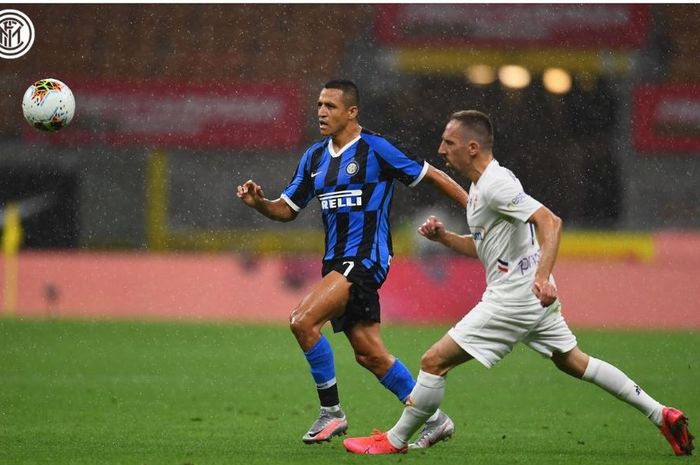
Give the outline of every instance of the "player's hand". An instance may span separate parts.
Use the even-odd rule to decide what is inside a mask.
[[[554,303],[558,297],[558,293],[556,287],[548,280],[542,280],[540,281],[536,280],[533,286],[533,292],[540,301],[543,307],[547,307]]]
[[[431,215],[427,219],[418,229],[419,234],[420,234],[428,239],[435,241],[439,241],[445,232],[445,227],[443,223],[436,217]]]
[[[257,184],[251,180],[247,180],[244,184],[237,187],[237,197],[241,199],[247,206],[255,208],[259,204],[261,203],[264,198],[264,194],[261,186]]]

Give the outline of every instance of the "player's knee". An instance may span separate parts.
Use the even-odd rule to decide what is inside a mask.
[[[313,326],[307,317],[305,317],[303,312],[298,311],[296,308],[290,315],[289,323],[290,329],[294,335],[298,338],[303,337],[314,331],[313,330]]]

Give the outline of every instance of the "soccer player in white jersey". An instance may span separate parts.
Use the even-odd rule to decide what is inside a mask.
[[[445,128],[439,150],[447,165],[463,178],[471,182],[467,211],[467,219],[471,234],[459,235],[446,229],[439,219],[431,215],[419,229],[420,234],[466,256],[480,258],[486,270],[487,287],[480,302],[423,355],[419,375],[399,421],[386,433],[377,432],[371,436],[345,439],[344,446],[349,452],[365,454],[386,454],[407,452],[409,439],[438,408],[444,396],[446,375],[452,368],[473,359],[490,368],[509,353],[518,342],[522,342],[537,352],[550,358],[557,368],[570,375],[591,382],[638,409],[658,427],[677,455],[692,455],[693,437],[688,430],[686,415],[681,411],[661,404],[651,397],[624,373],[610,364],[586,354],[578,348],[576,339],[564,320],[552,272],[558,251],[562,221],[547,208],[524,192],[520,182],[511,171],[499,165],[493,156],[493,129],[489,118],[481,112],[470,110],[454,113]],[[430,440],[430,434],[421,434],[410,448],[419,447]]]

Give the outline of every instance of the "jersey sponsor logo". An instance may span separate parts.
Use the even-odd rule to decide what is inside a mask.
[[[355,160],[351,160],[346,166],[345,170],[348,175],[351,176],[357,173],[359,169],[359,165]]]
[[[535,269],[540,259],[541,251],[537,250],[535,253],[530,255],[523,258],[518,262],[517,267],[519,270],[521,275],[525,275],[528,270]]]
[[[343,207],[347,207],[362,206],[362,190],[358,189],[354,190],[347,190],[327,193],[318,195],[318,198],[321,203],[321,206],[323,210],[333,209]]]
[[[526,197],[526,195],[523,191],[515,196],[507,206],[508,210],[514,210],[518,204],[522,203],[522,202]]]
[[[485,233],[485,228],[478,226],[471,228],[472,239],[475,241],[480,241],[484,239]]]

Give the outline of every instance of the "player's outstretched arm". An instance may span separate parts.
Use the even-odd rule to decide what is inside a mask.
[[[236,195],[248,206],[255,209],[262,214],[267,217],[274,220],[284,222],[290,221],[296,218],[297,212],[290,207],[283,199],[279,198],[273,201],[266,199],[263,192],[262,187],[251,180],[247,180],[243,185],[238,185]]]
[[[426,171],[425,179],[433,184],[444,194],[465,208],[467,207],[468,195],[467,193],[457,182],[444,172],[430,165],[427,172]]]
[[[478,257],[472,236],[468,234],[464,235],[460,235],[446,229],[443,223],[436,217],[431,215],[418,229],[419,234],[429,239],[440,243],[460,254],[474,258]]]
[[[533,292],[540,300],[543,306],[549,306],[555,301],[558,295],[556,287],[549,281],[549,278],[554,266],[558,252],[562,227],[562,220],[546,207],[542,206],[532,214],[528,221],[536,226],[541,249],[541,253],[533,287]]]

